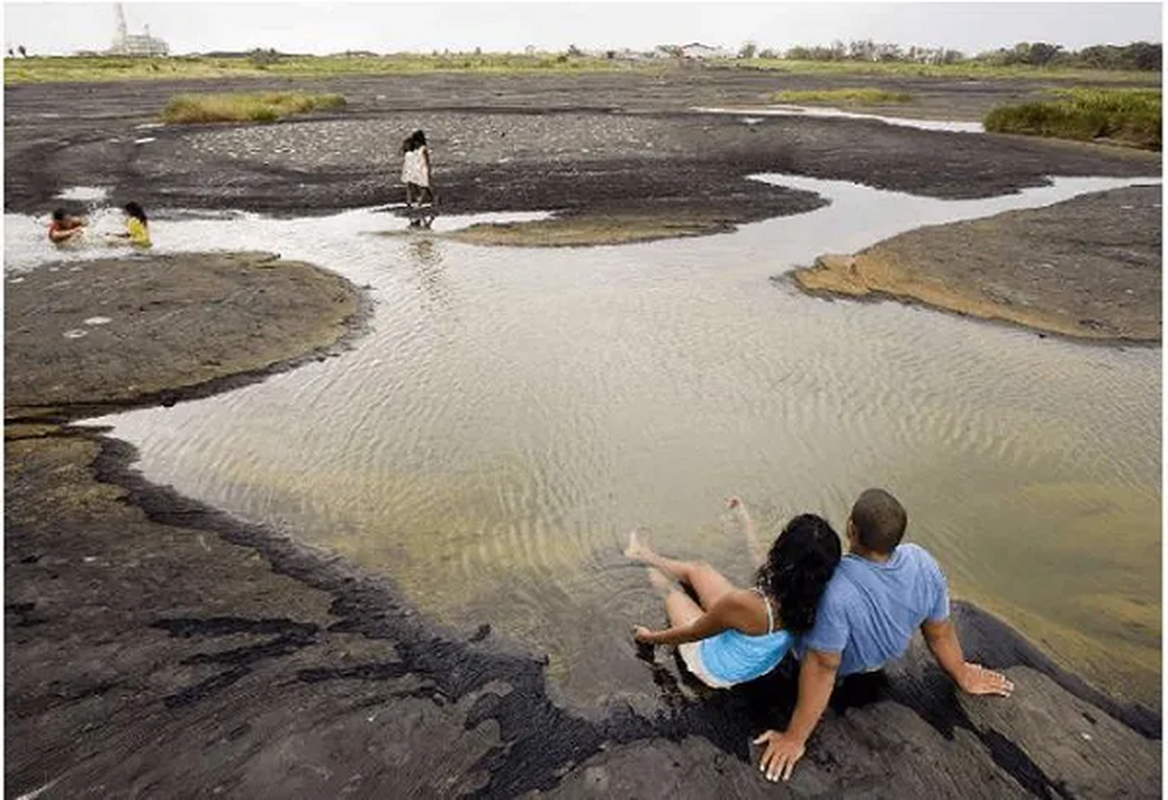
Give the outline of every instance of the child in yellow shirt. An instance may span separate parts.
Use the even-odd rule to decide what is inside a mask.
[[[122,238],[128,238],[132,244],[139,247],[147,248],[152,246],[149,233],[147,217],[141,206],[136,202],[131,201],[122,208],[127,215],[127,233],[118,235]]]

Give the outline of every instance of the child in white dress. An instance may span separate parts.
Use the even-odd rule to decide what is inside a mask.
[[[434,195],[431,185],[431,172],[429,152],[423,131],[417,130],[403,141],[400,152],[403,157],[403,164],[401,178],[406,187],[406,206],[411,207],[416,196],[419,206],[424,202],[434,204]]]

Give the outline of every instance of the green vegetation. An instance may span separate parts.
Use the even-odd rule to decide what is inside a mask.
[[[996,108],[987,115],[984,124],[987,131],[1033,135],[1086,141],[1105,140],[1151,150],[1160,150],[1162,133],[1162,96],[1160,90],[1144,89],[1072,89],[1053,92],[1057,99]]]
[[[953,80],[1006,80],[1017,79],[1087,83],[1135,83],[1144,84],[1159,83],[1158,73],[1051,66],[1038,67],[1020,64],[997,65],[967,60],[950,64],[938,63],[838,61],[819,61],[757,58],[752,60],[728,59],[719,62],[725,66],[795,75],[848,75],[895,78],[943,78]]]
[[[829,90],[809,91],[784,91],[773,96],[777,102],[794,103],[818,102],[847,105],[875,105],[893,103],[906,103],[912,101],[912,96],[909,92],[890,91],[874,88],[842,88]]]
[[[674,67],[681,60],[674,58],[630,60],[615,53],[588,55],[574,47],[563,53],[507,54],[490,53],[400,54],[347,53],[325,56],[288,55],[269,50],[161,58],[133,58],[101,56],[10,58],[5,60],[5,84],[153,79],[205,79],[241,77],[325,78],[344,75],[387,75],[453,72],[508,74],[542,72],[565,73],[628,71],[657,72]],[[1022,78],[1085,83],[1151,83],[1158,74],[1160,46],[1141,43],[1119,47],[1103,45],[1068,54],[1056,45],[1026,44],[970,58],[956,51],[877,44],[869,41],[815,48],[793,47],[782,57],[772,49],[745,45],[737,58],[702,61],[704,66],[772,71],[791,74],[860,75],[896,77],[934,77],[961,80]]]
[[[903,47],[893,43],[881,43],[868,39],[845,43],[838,40],[827,46],[794,46],[784,53],[786,60],[836,63],[875,64],[903,64],[923,66],[955,66],[1011,67],[1140,71],[1160,72],[1162,62],[1162,44],[1138,41],[1123,46],[1096,45],[1077,51],[1066,51],[1061,45],[1043,42],[1021,42],[1010,48],[1000,48],[969,57],[960,51],[942,48]],[[754,55],[754,49],[743,48],[738,57],[746,59]],[[763,50],[760,55],[774,57],[773,51]]]
[[[133,58],[90,56],[7,59],[5,63],[5,85],[29,83],[107,81],[149,79],[195,79],[272,76],[302,78],[318,78],[345,75],[415,74],[429,72],[485,72],[489,73],[614,71],[631,69],[631,62],[597,57],[557,55],[472,54],[424,55],[411,54],[385,55],[292,56],[258,50],[250,55],[190,56],[163,58]],[[646,62],[644,69],[660,68],[660,62]]]
[[[309,94],[293,92],[270,92],[262,93],[190,94],[176,96],[164,108],[161,115],[164,122],[173,124],[223,122],[271,122],[292,114],[306,113],[314,110],[344,107],[347,103],[343,96],[336,94]]]

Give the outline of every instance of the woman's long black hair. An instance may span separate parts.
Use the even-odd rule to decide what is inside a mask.
[[[758,571],[757,586],[777,603],[782,627],[794,633],[802,633],[813,627],[816,608],[827,584],[841,558],[840,539],[827,521],[815,514],[802,514],[791,520],[772,546],[765,562]]]

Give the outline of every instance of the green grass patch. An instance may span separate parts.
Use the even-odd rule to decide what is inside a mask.
[[[986,131],[1031,135],[1085,141],[1106,140],[1140,148],[1159,151],[1162,146],[1162,96],[1160,90],[1144,89],[1072,89],[1054,91],[1056,99],[995,108],[984,119]]]
[[[268,92],[260,93],[188,94],[176,96],[168,102],[161,115],[164,122],[172,124],[226,122],[272,122],[289,115],[305,113],[320,109],[342,108],[347,104],[345,98],[338,94],[310,94],[294,92]]]
[[[912,101],[912,96],[909,92],[891,91],[875,88],[842,88],[827,90],[789,91],[779,92],[773,97],[777,102],[796,103],[816,102],[843,105],[875,105],[897,103],[906,103]]]

